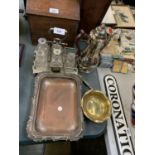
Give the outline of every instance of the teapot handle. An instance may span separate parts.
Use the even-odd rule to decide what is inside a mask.
[[[81,56],[81,52],[79,43],[80,39],[88,39],[89,37],[90,36],[86,33],[85,32],[85,31],[81,29],[80,32],[75,39],[75,44],[77,48],[77,53],[76,54],[79,58]]]

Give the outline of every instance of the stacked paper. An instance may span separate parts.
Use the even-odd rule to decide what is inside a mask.
[[[113,65],[113,58],[111,54],[101,54],[101,62],[100,67],[107,68],[111,68]]]

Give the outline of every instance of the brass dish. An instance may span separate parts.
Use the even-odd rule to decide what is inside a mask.
[[[94,122],[99,123],[101,123],[109,119],[111,115],[112,107],[111,103],[107,97],[100,91],[94,90],[90,90],[86,92],[82,98],[81,103],[82,108],[84,113],[86,117]]]

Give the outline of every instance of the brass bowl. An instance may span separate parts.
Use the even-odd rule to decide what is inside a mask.
[[[86,117],[94,122],[99,123],[101,123],[109,119],[111,115],[112,107],[111,103],[107,97],[100,91],[94,90],[90,90],[86,92],[82,98],[81,103],[82,108],[84,113]]]

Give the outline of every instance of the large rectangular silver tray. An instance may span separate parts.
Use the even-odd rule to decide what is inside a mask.
[[[28,137],[34,140],[35,141],[50,140],[78,140],[81,136],[81,135],[83,128],[83,117],[80,105],[81,93],[80,86],[81,88],[81,83],[79,78],[75,75],[70,74],[64,75],[60,74],[42,73],[36,77],[35,82],[34,95],[32,105],[31,112],[27,126]]]

